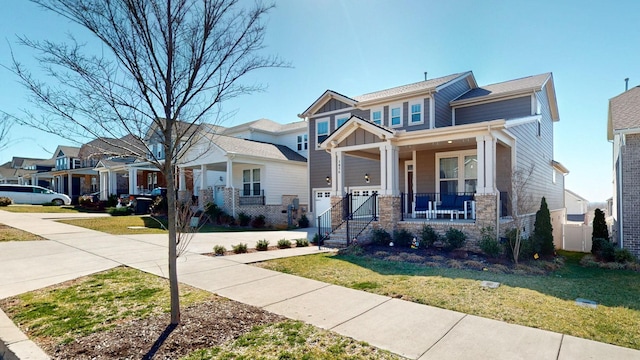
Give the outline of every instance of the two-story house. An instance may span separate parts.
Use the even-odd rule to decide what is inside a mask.
[[[613,240],[622,248],[627,249],[640,259],[640,218],[637,213],[640,206],[640,86],[629,89],[623,93],[609,100],[607,139],[612,142],[613,152],[613,175],[614,185],[611,212],[613,219]]]
[[[542,197],[546,199],[555,221],[563,221],[564,207],[563,197],[565,168],[553,158],[553,124],[559,120],[553,77],[548,73],[479,87],[472,72],[464,72],[357,96],[349,96],[328,89],[299,116],[307,120],[309,128],[309,180],[310,210],[316,218],[322,236],[344,226],[345,219],[363,219],[365,207],[372,209],[371,223],[390,231],[405,227],[416,233],[424,222],[446,226],[463,226],[472,238],[479,238],[479,228],[490,226],[497,230],[506,227],[512,210],[514,177],[528,168],[526,192],[534,204],[530,211],[535,213]],[[361,229],[350,229],[344,242],[360,234]],[[532,226],[525,226],[525,234],[530,232]]]

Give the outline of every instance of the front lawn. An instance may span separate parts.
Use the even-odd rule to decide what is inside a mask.
[[[37,235],[18,229],[2,224],[0,224],[0,242],[17,241],[47,240],[46,239]]]
[[[498,320],[552,331],[640,350],[640,273],[624,270],[611,270],[596,268],[584,268],[578,264],[583,254],[562,252],[567,261],[562,269],[543,275],[500,274],[486,271],[436,267],[419,263],[381,260],[366,256],[323,254],[273,260],[259,265],[266,268],[378,294]],[[575,305],[575,298],[584,298],[598,302],[597,310]],[[488,289],[480,286],[481,280],[501,282],[501,286],[496,289]]]
[[[75,207],[71,206],[53,206],[31,205],[11,205],[4,207],[0,207],[0,210],[17,213],[73,213],[86,212],[86,210],[79,209]]]

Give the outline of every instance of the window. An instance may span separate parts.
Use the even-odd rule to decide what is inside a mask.
[[[316,129],[317,141],[316,143],[319,147],[319,144],[323,142],[328,136],[329,132],[329,124],[328,120],[318,120],[316,124]]]
[[[394,127],[402,126],[402,106],[400,105],[396,105],[394,106],[390,106],[390,124],[393,128]]]
[[[307,150],[308,148],[308,141],[307,134],[303,134],[305,135],[298,135],[297,138],[297,147],[298,151]]]
[[[371,119],[373,123],[380,125],[382,125],[382,110],[381,108],[371,109]]]
[[[556,184],[556,170],[554,169],[552,169],[552,183],[555,184]]]
[[[409,125],[420,124],[424,123],[423,113],[422,108],[423,110],[423,101],[421,98],[420,100],[416,100],[409,103],[409,110],[410,114],[409,116],[410,122],[409,120]]]
[[[73,164],[72,168],[75,169],[81,168],[81,160],[79,159],[73,159]]]
[[[336,115],[335,119],[336,123],[336,129],[345,123],[351,116],[348,112],[347,114],[344,114]]]
[[[461,152],[452,152],[436,154],[436,164],[437,166],[439,186],[438,186],[440,194],[455,193],[475,193],[477,186],[477,156],[474,151],[463,151]]]
[[[260,169],[247,169],[243,171],[243,196],[260,196],[261,194],[260,173]]]
[[[65,157],[60,157],[56,159],[56,170],[67,170],[68,168],[67,162],[67,158]]]
[[[537,122],[537,136],[540,137],[541,135],[541,122],[539,119]]]

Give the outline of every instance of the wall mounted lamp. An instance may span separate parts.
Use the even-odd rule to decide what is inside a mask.
[[[364,178],[366,183],[369,183],[370,182],[370,178],[368,173],[366,174],[365,174]]]
[[[332,177],[328,176],[327,175],[326,180],[327,185],[331,185],[331,178]]]

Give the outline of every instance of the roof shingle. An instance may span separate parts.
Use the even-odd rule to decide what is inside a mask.
[[[610,114],[613,130],[636,129],[640,129],[640,86],[637,86],[615,97],[610,100]]]
[[[359,102],[374,100],[416,91],[434,89],[448,82],[453,80],[466,73],[466,72],[448,75],[443,77],[435,78],[410,84],[399,86],[354,97],[353,99]]]
[[[453,101],[453,102],[457,101],[490,96],[499,96],[504,94],[535,89],[540,90],[552,73],[545,73],[543,74],[535,75],[488,85],[472,89]]]
[[[277,160],[285,160],[303,162],[308,161],[305,157],[299,154],[287,146],[233,137],[221,135],[213,135],[208,136],[216,145],[226,152]]]

